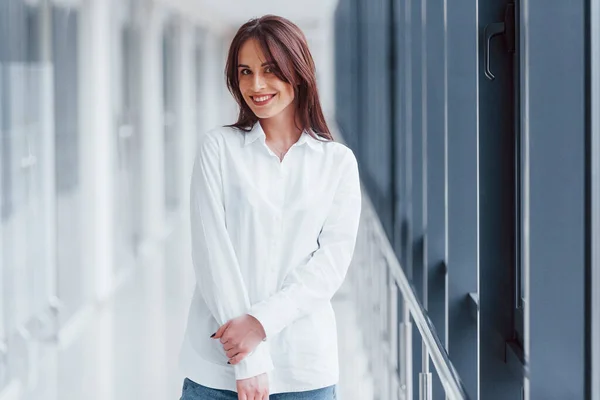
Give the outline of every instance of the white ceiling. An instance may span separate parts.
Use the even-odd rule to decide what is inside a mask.
[[[227,20],[236,25],[246,22],[249,18],[258,17],[267,14],[276,14],[287,18],[299,24],[305,22],[322,19],[323,17],[330,16],[337,3],[337,0],[197,0],[198,3],[203,3],[217,11]]]
[[[268,14],[279,15],[289,19],[304,29],[308,29],[325,21],[330,21],[338,0],[165,0],[161,1],[188,13],[195,19],[206,22],[213,26],[219,25],[219,30],[226,31],[237,27],[252,18]]]

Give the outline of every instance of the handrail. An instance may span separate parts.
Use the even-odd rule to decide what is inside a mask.
[[[363,212],[368,211],[375,235],[379,237],[378,243],[380,247],[381,254],[386,261],[387,267],[397,286],[422,338],[423,343],[435,366],[448,399],[453,400],[468,400],[469,396],[457,372],[449,358],[447,351],[437,335],[435,328],[422,304],[418,298],[413,288],[400,264],[369,198],[363,189]],[[406,357],[411,357],[407,353]]]

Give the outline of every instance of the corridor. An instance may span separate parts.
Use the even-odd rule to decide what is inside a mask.
[[[191,264],[189,216],[190,182],[198,141],[208,130],[235,122],[240,109],[226,87],[225,63],[235,31],[251,18],[273,13],[288,18],[302,30],[315,65],[316,84],[327,130],[355,154],[362,191],[361,220],[353,260],[343,286],[333,299],[339,344],[339,400],[600,400],[600,1],[590,0],[218,0],[0,0],[0,400],[178,400],[183,380],[177,361],[195,280]],[[254,162],[247,180],[269,182]],[[304,178],[304,191],[313,193],[314,180]],[[272,66],[258,63],[266,75]],[[338,264],[335,256],[322,265]],[[314,208],[301,208],[311,217]]]
[[[183,377],[177,367],[177,356],[184,331],[189,303],[192,295],[194,280],[186,234],[181,226],[166,237],[164,244],[150,250],[140,260],[132,279],[127,279],[119,286],[111,299],[90,312],[86,321],[80,321],[81,328],[74,337],[60,337],[60,346],[44,348],[44,360],[36,374],[35,389],[23,397],[11,397],[11,391],[17,392],[17,387],[9,389],[1,399],[46,400],[125,400],[136,399],[159,400],[180,398]],[[338,393],[339,400],[360,400],[373,398],[372,384],[352,301],[347,284],[338,292],[333,302],[338,323],[341,375]],[[79,329],[71,326],[67,331]]]

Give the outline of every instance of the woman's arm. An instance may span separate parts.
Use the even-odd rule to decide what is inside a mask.
[[[221,326],[232,319],[247,313],[251,306],[236,255],[226,229],[218,142],[211,132],[201,137],[196,156],[193,170],[190,191],[190,205],[192,248],[192,257],[198,288],[210,311]],[[238,364],[234,365],[236,379],[243,379],[255,376],[273,369],[272,361],[266,347],[261,344],[251,354]]]
[[[330,300],[343,283],[354,252],[361,210],[361,196],[360,181],[357,162],[353,152],[349,149],[341,166],[344,171],[335,194],[331,209],[318,238],[319,248],[308,262],[292,271],[284,281],[282,289],[267,299],[253,306],[249,313],[262,323],[267,340],[297,319],[310,313],[326,300]]]

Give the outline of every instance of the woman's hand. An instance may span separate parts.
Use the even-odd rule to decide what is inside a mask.
[[[214,339],[220,339],[230,363],[233,365],[237,364],[256,348],[265,337],[265,333],[261,323],[257,319],[252,316],[246,314],[229,321],[220,327],[216,333],[211,337]]]
[[[238,396],[238,400],[269,400],[269,383],[268,376],[265,372],[263,374],[253,377],[247,379],[237,380],[236,383]]]

